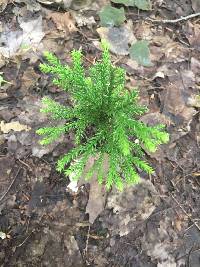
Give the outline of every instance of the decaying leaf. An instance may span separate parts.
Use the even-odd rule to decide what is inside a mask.
[[[71,8],[75,10],[80,10],[85,8],[91,5],[92,1],[93,0],[73,0],[71,4]]]
[[[130,57],[134,60],[135,60],[140,64],[146,67],[148,67],[152,66],[152,64],[150,60],[150,53],[148,45],[148,42],[144,40],[140,41],[138,41],[131,46],[129,52],[130,50]]]
[[[21,53],[29,49],[33,49],[35,47],[37,48],[39,44],[44,36],[45,35],[42,30],[42,16],[37,17],[39,18],[28,20],[30,21],[24,21],[23,18],[19,19],[19,23],[22,30],[11,31],[7,26],[3,32],[0,38],[0,43],[3,43],[4,45],[0,47],[0,55],[7,58],[14,56],[17,52],[21,51]]]
[[[188,21],[187,34],[187,39],[188,39],[191,46],[199,51],[200,51],[200,27],[198,23],[193,24],[189,22]]]
[[[96,159],[97,158],[91,157],[90,157],[86,165],[82,176],[78,183],[79,187],[85,183],[89,183],[90,184],[90,188],[89,199],[86,207],[86,211],[89,215],[89,221],[92,225],[98,216],[104,209],[105,203],[106,194],[106,190],[104,186],[100,186],[97,179],[97,173],[93,174],[89,181],[86,181],[87,174],[89,170],[93,165]],[[103,165],[104,174],[106,177],[106,175],[108,171],[108,158],[106,154],[104,158]],[[72,182],[72,186],[73,188],[73,184]],[[75,186],[75,190],[76,192],[76,188]],[[70,179],[71,180],[74,178]]]
[[[191,0],[192,4],[192,7],[195,12],[200,12],[200,0]]]
[[[24,94],[24,95],[28,94],[29,90],[29,88],[35,86],[37,82],[40,76],[40,75],[35,72],[33,67],[29,66],[31,67],[29,67],[24,71],[21,81],[21,92],[25,93]]]
[[[150,10],[151,8],[151,4],[150,0],[112,0],[113,3],[124,4],[125,6],[129,6],[136,7],[139,9],[144,10]]]
[[[74,20],[71,15],[70,12],[61,13],[59,12],[52,12],[54,13],[50,13],[48,17],[51,18],[56,25],[57,29],[58,29],[66,33],[67,32],[73,32],[77,31]]]
[[[114,189],[108,194],[107,204],[106,202],[105,212],[101,213],[100,219],[105,227],[108,228],[112,236],[117,235],[124,236],[130,233],[136,226],[140,224],[149,217],[156,207],[160,200],[159,196],[154,187],[152,183],[141,178],[141,182],[138,185],[126,187],[122,193]],[[108,216],[107,210],[112,210],[112,213]]]
[[[16,3],[25,3],[27,7],[27,11],[28,10],[32,12],[36,11],[34,12],[36,12],[40,10],[41,8],[40,4],[35,0],[15,0]]]
[[[30,21],[19,20],[20,27],[22,28],[23,32],[23,37],[21,46],[22,45],[30,45],[32,46],[36,44],[36,45],[40,43],[40,42],[44,36],[45,35],[42,30],[42,16],[39,16],[38,18],[30,20]]]
[[[96,178],[94,176],[90,182],[90,188],[89,199],[86,208],[86,213],[90,214],[89,215],[89,221],[92,225],[93,224],[98,215],[104,210],[106,193],[105,192],[105,188],[102,187],[104,186],[99,186],[98,182]]]
[[[94,24],[95,26],[96,22],[93,16],[88,17],[84,16],[84,14],[73,11],[71,12],[73,17],[75,21],[77,26],[79,27],[86,26],[89,28],[91,28]]]
[[[6,123],[3,121],[1,121],[0,126],[0,131],[4,133],[8,133],[12,130],[17,132],[24,131],[29,131],[31,128],[29,126],[21,124],[17,121],[9,122],[11,123]]]
[[[134,35],[133,34],[133,28],[132,21],[128,21],[126,24],[120,27],[110,27],[112,28],[102,27],[97,29],[98,34],[100,35],[101,39],[105,39],[109,44],[110,51],[118,55],[128,55],[129,53],[129,44],[130,44],[136,41],[136,39]]]
[[[103,7],[99,13],[101,25],[105,27],[110,26],[110,27],[115,26],[119,26],[124,23],[125,19],[126,19],[125,15],[124,8],[120,8],[120,9],[113,7],[110,5],[105,5],[107,6]]]
[[[66,9],[68,9],[70,7],[73,0],[36,0],[40,3],[48,6],[48,5],[52,6],[50,5],[54,6],[59,7]]]
[[[6,7],[9,2],[9,0],[1,0],[0,3],[0,13],[4,11]]]
[[[189,98],[187,103],[188,105],[193,107],[200,108],[200,95],[195,95]]]

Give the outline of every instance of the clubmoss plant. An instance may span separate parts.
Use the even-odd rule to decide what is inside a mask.
[[[73,175],[74,179],[78,179],[83,173],[88,160],[92,157],[96,159],[94,163],[87,173],[86,179],[89,179],[95,172],[97,177],[99,184],[105,183],[108,190],[114,184],[119,190],[123,189],[124,184],[133,184],[138,183],[139,179],[138,171],[142,170],[150,174],[154,171],[144,159],[143,147],[150,152],[155,152],[158,145],[169,142],[169,135],[164,130],[165,125],[158,125],[151,128],[139,120],[139,116],[146,112],[147,108],[138,104],[138,92],[135,88],[130,91],[125,88],[125,72],[122,68],[112,65],[107,44],[102,42],[103,51],[102,60],[97,62],[90,67],[86,75],[82,62],[82,55],[81,51],[72,51],[72,66],[62,65],[57,57],[47,51],[45,54],[48,64],[41,64],[40,69],[45,73],[51,73],[55,77],[53,83],[69,93],[72,103],[71,107],[62,105],[47,97],[42,100],[45,106],[41,111],[45,113],[50,113],[56,125],[58,120],[65,120],[64,124],[51,127],[40,128],[37,133],[45,137],[39,142],[43,145],[47,145],[59,138],[62,134],[66,133],[73,132],[75,136],[75,147],[70,151],[59,159],[57,163],[57,171],[63,172],[67,175]],[[105,159],[108,165],[108,169],[105,173]]]

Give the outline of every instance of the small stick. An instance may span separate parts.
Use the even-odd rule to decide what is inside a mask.
[[[29,235],[23,240],[23,242],[16,246],[17,248],[22,246],[31,236],[35,231],[35,229],[33,229]]]
[[[2,201],[9,191],[14,183],[21,169],[22,168],[19,168],[13,180],[6,191],[5,192],[1,197],[0,199],[0,203]]]
[[[146,19],[149,20],[152,22],[168,23],[175,23],[188,20],[196,17],[200,16],[200,12],[192,14],[191,14],[187,16],[181,17],[176,19],[170,20],[159,20],[148,18]]]
[[[90,235],[90,231],[91,225],[89,225],[88,230],[86,244],[86,246],[84,250],[84,255],[86,259],[87,256],[88,246]],[[87,259],[86,260],[87,262]]]
[[[184,213],[190,220],[193,224],[193,226],[194,224],[199,231],[200,231],[200,227],[199,226],[193,219],[186,211],[177,200],[172,194],[170,194],[173,199],[176,203],[181,209]]]

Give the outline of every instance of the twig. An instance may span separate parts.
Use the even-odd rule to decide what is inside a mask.
[[[35,231],[35,229],[33,229],[29,235],[23,240],[23,242],[16,246],[17,248],[22,246],[31,236]]]
[[[181,209],[184,213],[189,219],[193,224],[193,226],[194,224],[199,231],[200,231],[200,229],[199,225],[195,222],[191,216],[192,215],[189,215],[186,211],[177,200],[172,194],[170,194],[173,199]]]
[[[83,252],[86,262],[87,262],[87,258],[86,260],[87,256],[88,246],[90,235],[90,231],[91,225],[89,225],[87,235],[86,246],[84,250],[84,254]]]
[[[152,22],[168,23],[175,23],[188,20],[196,17],[200,16],[200,12],[192,14],[191,14],[187,16],[181,17],[176,19],[170,20],[159,20],[148,18],[146,19],[149,20]]]
[[[7,194],[11,188],[15,181],[21,169],[21,167],[20,167],[17,172],[14,178],[8,188],[2,196],[1,195],[0,202],[1,202]]]

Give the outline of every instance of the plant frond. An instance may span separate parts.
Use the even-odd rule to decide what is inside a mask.
[[[100,184],[105,184],[108,191],[114,184],[119,190],[123,190],[124,186],[138,183],[140,179],[139,173],[143,171],[149,174],[153,173],[153,169],[144,159],[145,154],[143,148],[150,152],[155,152],[158,146],[169,141],[169,134],[164,131],[165,125],[149,126],[139,120],[139,116],[147,112],[147,107],[139,105],[139,92],[134,88],[130,91],[125,88],[125,72],[122,68],[112,65],[108,44],[103,40],[102,45],[103,52],[102,59],[98,61],[86,71],[83,65],[83,56],[81,51],[74,50],[71,54],[72,62],[70,66],[62,65],[59,59],[51,53],[46,52],[45,56],[47,63],[40,65],[40,70],[53,76],[53,84],[62,88],[68,91],[70,97],[72,108],[62,105],[47,97],[42,100],[44,107],[41,111],[50,114],[52,119],[65,121],[64,125],[41,128],[36,132],[44,137],[41,141],[42,144],[48,144],[60,138],[62,134],[66,133],[73,132],[76,146],[58,160],[57,165],[57,170],[66,174],[75,179],[84,176],[88,180],[94,175]],[[85,175],[85,168],[92,156],[96,159],[91,167]]]

